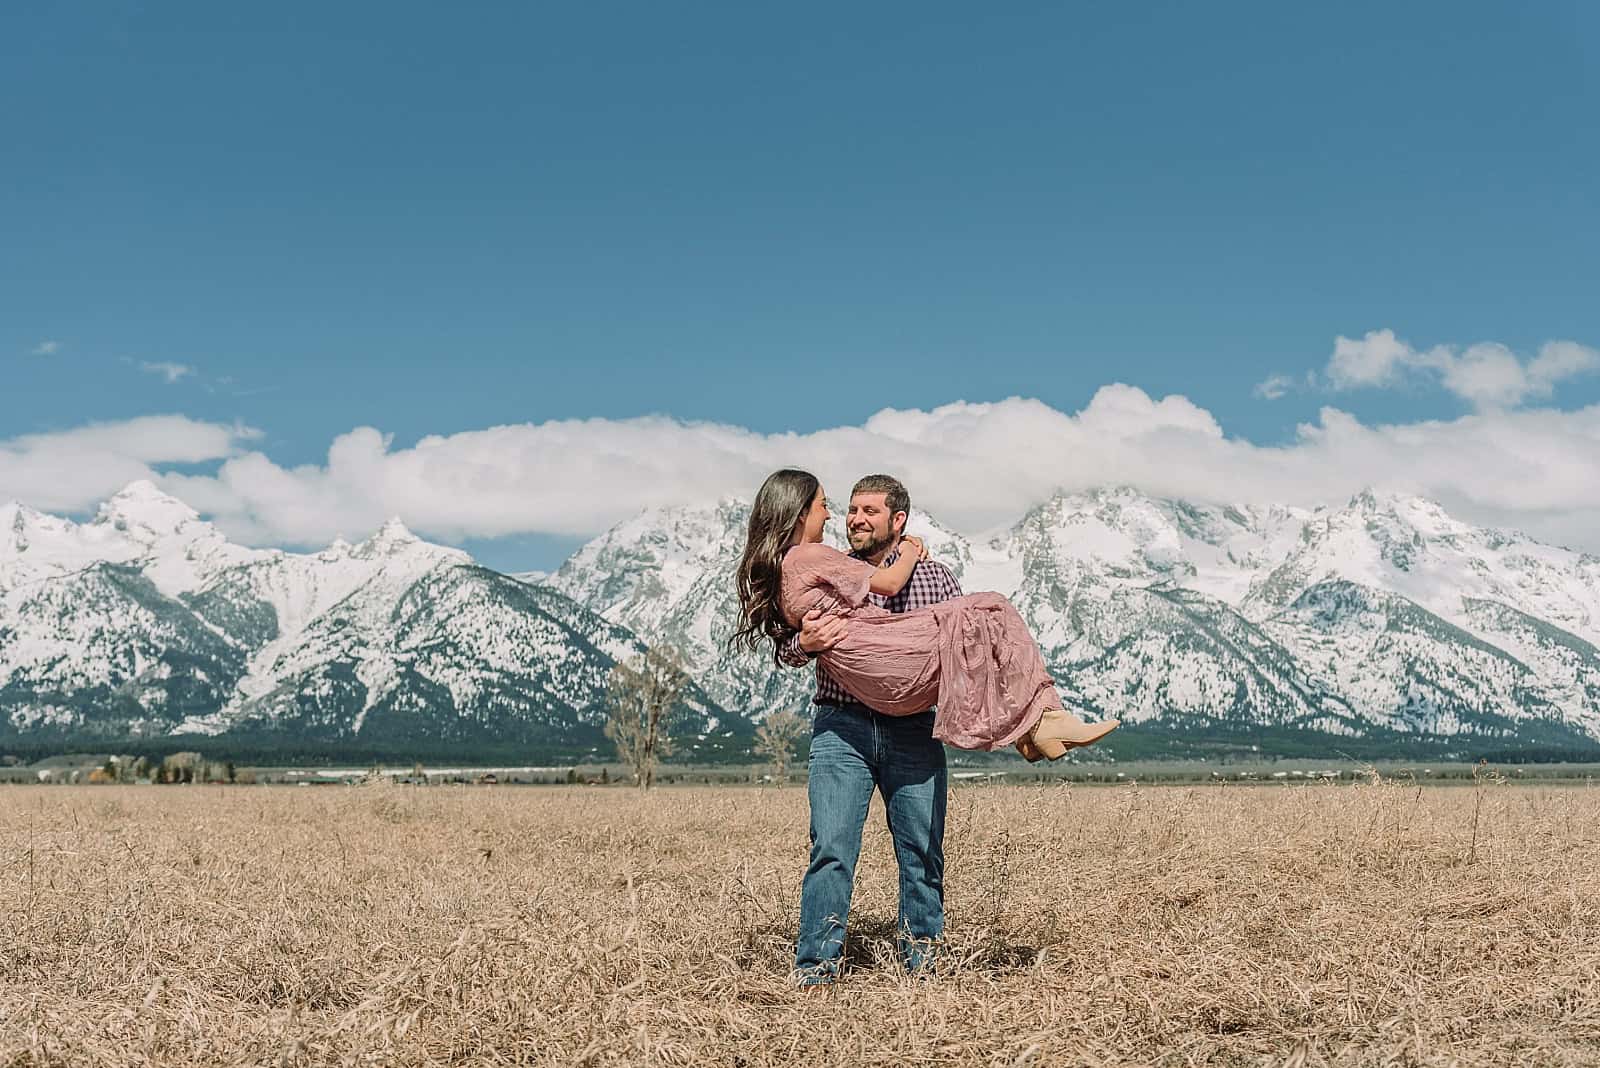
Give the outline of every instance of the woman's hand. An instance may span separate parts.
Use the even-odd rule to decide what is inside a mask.
[[[902,536],[895,547],[892,565],[887,556],[877,569],[871,580],[870,592],[885,597],[894,596],[904,589],[916,567],[925,558],[926,552],[921,539]]]

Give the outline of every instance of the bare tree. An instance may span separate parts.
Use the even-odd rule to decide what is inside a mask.
[[[787,781],[789,765],[796,745],[805,735],[811,725],[809,719],[793,711],[787,710],[771,714],[756,731],[755,751],[768,758],[772,766],[774,778],[780,787]]]
[[[604,728],[606,736],[615,742],[621,761],[632,769],[637,784],[642,791],[653,785],[656,764],[672,752],[671,723],[672,713],[688,681],[681,655],[673,646],[653,646],[645,655],[615,664],[609,676],[607,690],[608,720]]]

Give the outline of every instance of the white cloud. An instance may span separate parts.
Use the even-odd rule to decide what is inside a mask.
[[[58,353],[62,345],[59,341],[51,339],[43,340],[31,350],[31,355],[38,356],[50,356]]]
[[[143,417],[115,423],[98,423],[58,432],[34,434],[0,440],[0,501],[19,500],[46,511],[73,512],[86,510],[137,478],[160,480],[160,469],[171,464],[192,464],[221,460],[237,452],[243,443],[259,437],[259,432],[246,427],[199,422],[180,415]]]
[[[1514,408],[1531,400],[1551,397],[1556,382],[1600,369],[1600,352],[1571,341],[1548,341],[1531,360],[1524,361],[1504,345],[1491,342],[1474,344],[1459,352],[1454,347],[1442,345],[1419,351],[1386,329],[1369,332],[1359,340],[1339,336],[1324,374],[1335,390],[1391,386],[1434,377],[1443,388],[1480,410]]]
[[[1277,400],[1284,396],[1298,384],[1296,379],[1290,376],[1275,373],[1256,385],[1253,389],[1253,393],[1256,397],[1268,400]]]
[[[587,536],[643,507],[750,494],[769,471],[789,463],[813,469],[836,495],[866,471],[892,471],[907,481],[917,506],[970,533],[1014,519],[1053,492],[1126,482],[1158,495],[1217,502],[1340,504],[1365,486],[1433,496],[1468,520],[1523,527],[1531,533],[1600,551],[1600,508],[1591,491],[1600,483],[1600,406],[1576,411],[1490,411],[1447,421],[1371,427],[1332,407],[1285,445],[1263,446],[1226,436],[1211,414],[1179,395],[1156,399],[1129,385],[1103,387],[1083,410],[1070,415],[1028,398],[879,412],[863,425],[830,428],[807,434],[759,434],[737,426],[684,422],[662,417],[514,425],[427,439],[401,450],[375,428],[358,428],[334,440],[325,464],[285,469],[257,451],[233,456],[213,475],[169,476],[166,487],[219,520],[233,535],[259,543],[318,545],[337,535],[360,538],[395,513],[421,533],[444,540],[537,531]]]
[[[1416,365],[1417,354],[1407,345],[1397,339],[1390,329],[1371,331],[1359,341],[1341,336],[1336,338],[1334,352],[1324,373],[1334,390],[1392,385],[1403,371]]]
[[[142,372],[162,376],[169,385],[184,377],[192,375],[196,372],[192,366],[170,362],[142,362],[137,365]]]
[[[1528,374],[1531,381],[1547,395],[1552,385],[1562,379],[1600,370],[1600,352],[1572,341],[1551,341],[1542,346],[1538,355],[1528,366]]]
[[[1459,356],[1441,352],[1438,367],[1444,387],[1450,392],[1480,408],[1497,408],[1514,407],[1535,390],[1527,371],[1511,350],[1499,344],[1485,343],[1471,346]]]
[[[496,427],[424,439],[403,449],[375,428],[359,427],[335,438],[322,464],[283,467],[251,444],[258,432],[168,416],[0,441],[0,500],[16,497],[55,511],[85,511],[134,478],[152,478],[218,522],[231,536],[257,544],[320,546],[335,537],[362,538],[394,514],[425,536],[445,541],[528,532],[591,535],[647,506],[750,495],[769,471],[790,463],[813,469],[835,495],[866,471],[891,471],[908,481],[916,506],[969,533],[1011,521],[1055,491],[1127,483],[1155,494],[1201,501],[1339,505],[1365,486],[1434,497],[1467,521],[1522,528],[1535,536],[1600,552],[1600,405],[1578,410],[1489,408],[1448,421],[1369,426],[1330,406],[1286,444],[1263,446],[1227,436],[1212,414],[1181,396],[1159,397],[1116,383],[1100,389],[1082,410],[1067,414],[1031,398],[881,411],[861,425],[826,428],[811,433],[761,434],[742,427],[666,418],[569,420]],[[1479,378],[1458,388],[1493,392],[1499,353],[1485,350],[1455,364],[1456,374]],[[1584,352],[1548,348],[1546,370],[1523,369],[1531,380],[1552,380],[1589,361]],[[170,466],[219,461],[210,473],[174,472]]]

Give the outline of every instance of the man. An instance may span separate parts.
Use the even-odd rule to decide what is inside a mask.
[[[822,986],[837,980],[844,948],[845,930],[863,829],[874,787],[881,793],[899,869],[898,951],[904,965],[915,973],[929,968],[943,931],[943,839],[947,799],[947,773],[943,746],[932,737],[934,711],[908,716],[883,716],[854,700],[817,664],[814,728],[809,761],[810,859],[802,884],[795,973],[801,986]],[[847,517],[847,533],[853,556],[880,566],[896,561],[910,506],[909,493],[898,480],[886,475],[868,475],[853,486]],[[923,558],[900,593],[888,598],[868,594],[874,602],[898,614],[961,596],[961,589],[947,567]],[[784,663],[798,667],[841,641],[845,632],[845,621],[809,616],[782,652]]]

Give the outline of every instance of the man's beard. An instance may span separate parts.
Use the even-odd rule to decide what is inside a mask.
[[[896,537],[892,532],[881,538],[877,537],[873,531],[860,531],[850,530],[847,535],[853,551],[864,557],[870,557],[894,544]],[[867,539],[864,543],[861,539]]]

